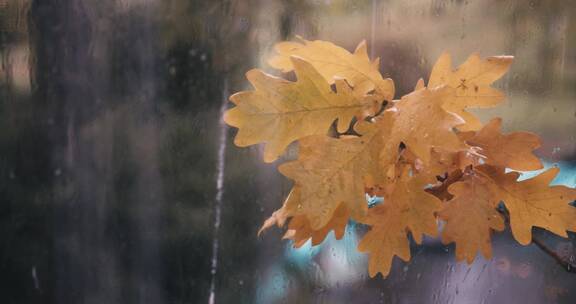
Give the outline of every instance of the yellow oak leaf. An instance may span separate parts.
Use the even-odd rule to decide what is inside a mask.
[[[456,242],[456,258],[458,261],[465,260],[470,264],[475,258],[479,250],[485,258],[490,259],[492,255],[491,238],[491,234],[492,230],[502,231],[504,228],[504,220],[502,216],[496,209],[498,202],[492,192],[488,181],[484,178],[472,175],[464,177],[465,179],[450,185],[448,191],[454,196],[437,215],[446,222],[442,232],[442,239],[445,244],[452,242]]]
[[[410,260],[411,256],[407,234],[400,211],[394,206],[382,204],[374,207],[369,210],[366,220],[366,224],[372,224],[371,230],[367,232],[359,243],[358,248],[359,252],[367,252],[369,255],[368,267],[370,277],[374,277],[379,273],[386,277],[389,273],[394,255],[397,256],[406,262]]]
[[[299,38],[300,42],[281,42],[275,45],[275,49],[278,54],[268,61],[271,66],[284,72],[289,72],[295,69],[294,63],[290,60],[290,56],[297,56],[302,58],[311,63],[329,83],[333,83],[335,78],[344,78],[355,87],[368,91],[375,89],[376,93],[385,100],[391,100],[394,96],[394,85],[392,79],[384,79],[379,71],[379,58],[371,62],[367,54],[367,48],[364,40],[357,47],[354,53],[351,53],[345,49],[326,41],[310,41]]]
[[[452,64],[451,57],[448,53],[444,53],[440,57],[432,69],[428,87],[432,88],[444,85],[455,89],[454,94],[445,100],[444,107],[447,110],[456,114],[464,119],[465,123],[459,126],[461,131],[476,130],[482,128],[482,123],[472,114],[466,111],[467,108],[481,108],[492,107],[502,102],[505,97],[502,92],[489,86],[495,81],[502,77],[508,70],[513,60],[513,56],[495,56],[482,59],[476,54],[471,55],[466,61],[455,70],[452,69]]]
[[[274,226],[283,227],[288,219],[295,215],[297,206],[297,202],[299,198],[300,193],[299,189],[296,187],[291,190],[282,207],[276,211],[267,219],[265,221],[259,230],[257,235],[261,235],[265,231]]]
[[[493,119],[471,138],[467,140],[467,143],[481,148],[480,154],[486,156],[485,163],[497,166],[523,171],[539,170],[543,167],[540,159],[533,154],[533,150],[537,149],[540,145],[540,140],[538,136],[534,134],[526,132],[516,132],[505,135],[501,134],[501,128],[502,120],[498,118]]]
[[[415,86],[414,91],[415,91],[425,88],[425,84],[424,79],[420,78],[417,82]]]
[[[340,204],[336,209],[332,217],[325,226],[317,230],[312,229],[306,216],[300,215],[293,217],[288,224],[288,230],[284,238],[293,240],[295,248],[298,248],[305,244],[308,240],[311,240],[311,245],[314,246],[320,244],[332,230],[334,233],[335,239],[339,240],[343,237],[347,223],[350,217],[350,213],[345,204]]]
[[[332,91],[330,86],[311,64],[302,59],[291,57],[291,61],[294,66],[298,80],[294,82],[287,81],[264,73],[256,69],[248,72],[247,77],[256,90],[245,91],[234,94],[229,98],[236,106],[225,113],[224,120],[230,125],[239,129],[234,143],[239,146],[246,146],[266,142],[264,154],[264,161],[269,162],[276,160],[289,144],[296,140],[311,135],[326,134],[334,121],[338,120],[338,130],[342,132],[347,130],[352,119],[357,116],[362,117],[372,114],[373,100],[364,98],[365,91],[352,90],[344,80],[335,80],[337,92]]]
[[[289,220],[288,229],[283,238],[292,240],[294,247],[298,248],[305,244],[310,238],[313,246],[317,245],[322,242],[331,231],[333,231],[337,240],[342,238],[347,224],[350,217],[350,210],[344,204],[340,204],[336,209],[326,225],[316,230],[312,229],[306,215],[298,215],[297,211],[300,198],[300,188],[294,187],[283,204],[282,208],[274,212],[263,224],[258,233],[259,236],[265,231],[273,226],[283,227]]]
[[[576,189],[569,188],[564,186],[548,186],[560,170],[557,168],[552,168],[530,179],[518,181],[519,173],[513,172],[505,174],[503,168],[482,165],[475,168],[481,173],[493,180],[491,186],[498,200],[502,200],[510,213],[510,225],[513,235],[518,242],[523,245],[529,244],[532,239],[532,227],[539,227],[563,237],[567,237],[566,231],[576,231],[576,208],[568,204],[576,199]]]
[[[392,192],[384,197],[384,203],[370,209],[364,223],[371,226],[371,230],[363,237],[358,246],[359,251],[369,253],[369,273],[372,278],[379,272],[386,276],[389,272],[393,256],[395,255],[407,262],[410,258],[409,243],[407,237],[407,231],[411,233],[417,244],[421,243],[424,234],[432,236],[437,236],[437,226],[435,216],[435,212],[439,211],[442,207],[440,200],[431,194],[425,192],[424,188],[427,182],[417,175],[413,175],[407,166],[398,179],[394,181]]]
[[[279,165],[279,171],[284,175],[294,180],[296,186],[299,190],[299,195],[296,199],[297,215],[305,215],[310,223],[311,229],[317,230],[326,225],[331,218],[337,207],[342,203],[350,210],[352,218],[362,218],[365,214],[367,207],[365,196],[365,178],[372,176],[378,179],[378,175],[386,171],[381,166],[380,153],[384,147],[384,140],[391,129],[384,125],[388,122],[383,120],[375,123],[361,122],[357,128],[363,133],[361,137],[343,138],[338,139],[325,136],[311,136],[300,140],[298,160]]]
[[[390,138],[387,140],[395,144],[402,142],[420,159],[426,164],[429,164],[431,148],[440,147],[446,151],[452,152],[456,151],[465,150],[465,146],[454,131],[454,127],[462,123],[461,119],[453,114],[446,111],[442,108],[443,100],[452,94],[454,89],[447,87],[443,87],[435,89],[421,89],[405,96],[386,112],[394,112],[394,120]]]

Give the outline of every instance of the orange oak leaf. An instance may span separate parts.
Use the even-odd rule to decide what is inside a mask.
[[[284,238],[293,240],[294,247],[298,248],[305,244],[309,240],[311,240],[311,245],[314,246],[320,244],[332,230],[334,233],[335,239],[339,240],[343,237],[347,223],[350,217],[350,213],[348,209],[344,204],[340,204],[336,209],[332,217],[325,226],[317,230],[312,229],[306,216],[300,215],[293,217],[288,224],[288,230],[286,233]]]
[[[454,196],[437,215],[446,222],[442,232],[442,239],[444,243],[456,242],[456,258],[458,261],[465,260],[470,264],[475,258],[479,250],[485,258],[490,259],[492,255],[491,238],[491,234],[492,230],[502,231],[504,228],[504,221],[502,216],[496,209],[498,202],[492,192],[488,181],[480,176],[467,175],[463,180],[450,185],[448,191]]]
[[[372,114],[374,100],[364,97],[366,92],[354,90],[348,86],[345,80],[335,80],[337,92],[332,91],[330,86],[311,64],[302,59],[291,57],[291,61],[294,66],[298,80],[292,82],[268,75],[259,70],[252,70],[247,73],[247,77],[254,87],[255,91],[244,91],[233,95],[229,98],[236,106],[225,113],[224,120],[230,125],[239,129],[235,139],[235,144],[239,146],[246,146],[266,142],[264,157],[265,162],[272,162],[283,152],[288,145],[294,141],[307,136],[321,134],[326,134],[334,121],[338,119],[338,129],[342,132],[347,130],[352,119],[357,116],[362,117]]]
[[[329,83],[333,83],[335,77],[341,78],[345,78],[349,83],[363,91],[375,89],[377,94],[385,100],[391,100],[394,96],[394,85],[392,79],[384,79],[379,71],[379,58],[371,62],[368,56],[366,44],[364,40],[358,45],[354,53],[351,53],[345,49],[326,41],[310,41],[300,38],[298,42],[281,42],[275,45],[275,49],[278,54],[268,61],[271,66],[284,72],[289,72],[295,69],[294,63],[290,60],[290,56],[297,56],[311,63]]]
[[[505,173],[503,168],[482,165],[476,169],[492,180],[491,187],[496,194],[496,198],[503,201],[510,214],[510,225],[513,235],[518,242],[523,245],[529,244],[532,239],[532,227],[539,227],[563,237],[567,237],[567,231],[576,231],[576,208],[569,204],[576,199],[576,189],[569,188],[564,186],[548,186],[559,172],[559,168],[552,168],[530,179],[518,181],[519,173],[515,172]]]
[[[434,66],[428,83],[428,87],[432,88],[444,85],[455,89],[454,94],[445,100],[444,107],[445,109],[458,115],[464,119],[465,123],[459,126],[459,129],[463,131],[480,129],[482,125],[480,121],[472,114],[466,111],[467,108],[481,108],[492,107],[502,102],[505,97],[502,92],[489,86],[495,81],[502,77],[508,70],[513,60],[513,56],[495,56],[482,59],[476,54],[471,55],[466,61],[455,70],[452,69],[452,65],[451,56],[447,53],[443,53]]]
[[[371,226],[371,230],[363,237],[358,246],[359,251],[369,253],[369,274],[372,278],[379,272],[386,276],[389,272],[393,256],[395,255],[407,262],[410,258],[409,243],[407,239],[407,231],[411,233],[416,243],[421,243],[424,234],[432,236],[437,236],[437,225],[434,213],[443,208],[440,200],[431,194],[424,191],[425,181],[419,175],[414,176],[407,166],[398,179],[394,181],[393,188],[389,195],[385,196],[383,204],[370,209],[367,216],[363,222]]]
[[[481,148],[480,154],[486,156],[485,160],[487,164],[523,171],[527,171],[538,170],[542,168],[542,162],[532,152],[540,146],[540,140],[538,136],[534,134],[526,132],[516,132],[505,135],[501,134],[501,128],[502,120],[498,118],[493,119],[471,138],[467,140],[467,143]]]
[[[384,277],[389,274],[392,262],[394,256],[397,256],[408,263],[411,257],[406,228],[401,216],[400,210],[393,205],[382,204],[370,209],[366,219],[366,223],[371,224],[371,230],[364,235],[358,246],[358,251],[369,253],[369,260],[368,265],[370,278],[381,272]]]

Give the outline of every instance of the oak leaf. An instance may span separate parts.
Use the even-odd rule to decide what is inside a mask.
[[[362,122],[356,127],[363,135],[359,137],[343,138],[338,139],[325,136],[312,136],[302,139],[299,146],[299,156],[298,160],[279,165],[279,172],[295,181],[295,187],[300,188],[297,200],[298,209],[295,213],[306,215],[313,230],[319,229],[327,224],[337,207],[342,203],[349,208],[352,217],[361,218],[365,215],[367,208],[365,197],[365,185],[364,180],[368,177],[374,177],[379,180],[382,173],[386,171],[381,162],[381,152],[385,147],[385,140],[390,133],[389,120],[378,120],[374,123]]]
[[[391,136],[388,140],[394,145],[402,142],[420,159],[426,164],[430,161],[431,148],[440,147],[446,151],[454,152],[455,151],[465,150],[465,145],[458,137],[452,128],[462,123],[462,120],[457,116],[442,109],[443,100],[455,90],[448,87],[442,87],[435,89],[421,89],[411,93],[401,98],[388,112],[394,112]]]
[[[451,200],[454,196],[448,190],[451,185],[461,180],[464,174],[462,170],[458,169],[450,172],[448,172],[443,176],[442,176],[440,181],[426,189],[427,192],[432,194],[441,200],[445,202]]]
[[[265,231],[274,226],[276,226],[280,228],[284,226],[287,221],[296,214],[297,204],[299,197],[299,189],[295,186],[290,192],[284,202],[283,206],[279,209],[274,212],[269,218],[265,220],[258,232],[259,236]]]
[[[382,204],[370,209],[367,216],[366,223],[371,224],[371,230],[364,235],[358,246],[358,250],[369,254],[368,268],[370,277],[373,277],[380,273],[385,277],[389,274],[392,263],[393,257],[397,256],[406,262],[410,260],[411,256],[410,251],[406,228],[399,209],[392,205]]]
[[[351,53],[346,50],[327,41],[310,41],[300,38],[300,42],[281,42],[275,45],[275,49],[278,54],[268,61],[271,66],[284,72],[290,72],[296,68],[290,58],[292,56],[297,56],[311,63],[329,83],[333,83],[335,77],[347,79],[350,84],[363,90],[370,90],[375,89],[376,93],[385,100],[391,100],[394,96],[394,85],[391,79],[384,79],[379,71],[379,58],[371,62],[368,56],[366,43],[363,41],[358,45],[354,53]]]
[[[490,259],[492,255],[491,242],[491,234],[492,230],[502,231],[504,228],[504,220],[502,216],[496,209],[499,202],[493,194],[488,181],[480,177],[472,175],[468,175],[461,181],[454,183],[449,186],[448,191],[454,196],[437,215],[446,222],[442,232],[442,239],[444,243],[456,242],[456,260],[465,260],[470,264],[475,258],[479,250],[485,258]]]
[[[455,89],[454,94],[448,98],[443,105],[445,109],[458,115],[464,119],[465,123],[459,126],[459,129],[463,131],[480,129],[482,126],[481,122],[472,114],[466,111],[467,108],[481,108],[492,107],[502,102],[505,97],[502,92],[489,86],[495,81],[502,77],[508,70],[513,60],[513,56],[495,56],[482,59],[476,54],[471,55],[466,61],[455,70],[452,69],[452,63],[451,56],[447,53],[443,53],[434,66],[428,83],[428,87],[432,88],[444,85]]]
[[[269,162],[275,161],[288,145],[298,139],[311,135],[326,134],[334,121],[338,119],[338,130],[343,132],[347,130],[352,119],[357,116],[362,117],[373,114],[372,110],[374,101],[364,97],[366,92],[354,90],[342,79],[335,81],[337,92],[332,91],[331,87],[314,68],[311,64],[302,59],[295,57],[290,57],[291,62],[294,66],[298,80],[292,82],[269,75],[259,70],[252,70],[247,73],[247,77],[256,90],[236,93],[229,98],[236,106],[225,113],[224,120],[229,124],[239,129],[234,143],[239,146],[247,146],[262,142],[266,142],[264,154],[264,161]]]
[[[518,242],[523,245],[529,244],[532,239],[532,227],[539,227],[563,237],[567,237],[567,231],[576,231],[576,209],[569,204],[576,200],[576,189],[558,185],[554,186],[549,185],[558,173],[559,168],[552,168],[530,179],[517,181],[520,174],[516,172],[505,173],[503,168],[482,165],[478,167],[478,171],[484,174],[492,180],[491,186],[496,195],[497,199],[503,201],[510,214],[510,225],[513,235]]]
[[[423,235],[437,236],[435,213],[442,208],[440,200],[431,194],[424,191],[424,187],[427,182],[417,175],[413,175],[408,168],[404,168],[398,179],[393,182],[393,189],[384,199],[384,203],[369,210],[368,214],[363,222],[371,226],[371,230],[363,237],[358,246],[359,251],[369,253],[369,276],[374,277],[379,271],[384,276],[388,275],[394,254],[407,262],[410,258],[409,243],[407,237],[407,232],[411,233],[417,244],[421,243]]]
[[[305,244],[310,239],[312,247],[313,246],[320,244],[327,236],[333,230],[335,239],[338,240],[344,236],[345,229],[350,217],[350,213],[345,204],[340,204],[336,209],[327,224],[321,228],[317,230],[312,229],[306,216],[300,215],[292,217],[288,225],[288,230],[283,238],[292,240],[295,248],[298,248]]]
[[[516,132],[504,135],[500,132],[502,121],[500,118],[495,118],[486,125],[472,137],[466,141],[469,144],[481,148],[479,153],[487,157],[485,160],[487,164],[523,171],[530,171],[542,169],[542,164],[539,158],[533,154],[533,150],[537,149],[540,145],[540,140],[538,136],[534,134],[526,132]]]

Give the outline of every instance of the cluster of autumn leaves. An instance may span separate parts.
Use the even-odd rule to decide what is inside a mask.
[[[275,225],[288,227],[284,238],[293,240],[297,248],[309,241],[316,246],[332,231],[340,240],[350,219],[371,227],[357,246],[360,251],[369,253],[369,275],[374,276],[379,272],[387,276],[395,255],[407,262],[410,258],[408,233],[420,244],[424,235],[435,237],[440,233],[444,243],[456,242],[456,259],[471,263],[480,251],[485,258],[491,258],[491,232],[503,230],[508,219],[514,238],[523,245],[531,243],[532,227],[541,227],[561,236],[576,230],[576,209],[569,204],[576,199],[576,190],[562,186],[548,186],[558,172],[557,168],[550,169],[531,179],[518,181],[519,172],[542,169],[541,161],[532,153],[541,143],[536,135],[524,132],[501,134],[501,119],[495,118],[485,125],[465,109],[495,106],[504,100],[504,94],[490,85],[507,72],[513,58],[508,56],[481,58],[474,54],[454,71],[449,54],[443,54],[434,66],[427,85],[421,79],[413,92],[394,101],[394,81],[382,77],[379,71],[379,60],[370,61],[364,41],[352,53],[329,42],[300,40],[295,42],[280,42],[275,48],[277,54],[268,61],[271,66],[285,73],[294,72],[297,80],[293,82],[267,74],[257,68],[248,72],[247,77],[254,89],[237,93],[229,98],[236,106],[226,112],[224,119],[229,125],[239,128],[234,142],[241,147],[265,142],[264,159],[268,163],[276,160],[292,142],[298,141],[298,159],[279,165],[279,172],[294,181],[294,185],[283,206],[264,223],[263,230]],[[383,203],[368,209],[366,194],[385,198]]]

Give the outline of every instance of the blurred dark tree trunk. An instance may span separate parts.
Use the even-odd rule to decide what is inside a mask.
[[[89,296],[105,289],[103,277],[113,275],[104,273],[110,271],[97,260],[105,241],[101,227],[105,222],[101,210],[102,199],[98,173],[90,162],[94,157],[95,148],[80,142],[79,130],[83,122],[94,118],[98,113],[95,88],[98,80],[95,71],[95,63],[89,52],[89,45],[92,37],[92,29],[81,1],[51,0],[49,1],[34,1],[31,10],[33,51],[36,61],[34,99],[39,108],[37,120],[43,122],[50,141],[53,169],[59,172],[54,180],[53,206],[54,232],[54,249],[56,272],[53,276],[55,280],[55,303],[83,303],[90,302]]]
[[[155,39],[146,10],[138,14],[105,19],[93,17],[113,5],[113,1],[88,1],[45,0],[33,2],[31,13],[33,51],[36,60],[34,97],[38,122],[49,141],[51,169],[54,173],[53,191],[54,252],[56,303],[162,303],[161,288],[162,275],[159,262],[159,222],[161,215],[161,193],[156,154],[158,143],[158,130],[155,115],[154,95]],[[115,70],[124,71],[122,82],[111,84],[113,65],[108,61],[112,56],[108,43],[125,38],[131,41],[115,47],[115,51],[127,55]],[[95,22],[116,21],[112,26],[123,26],[122,31],[102,33]],[[113,87],[119,96],[112,95]],[[126,37],[114,36],[119,32]],[[128,21],[119,17],[131,17]]]

